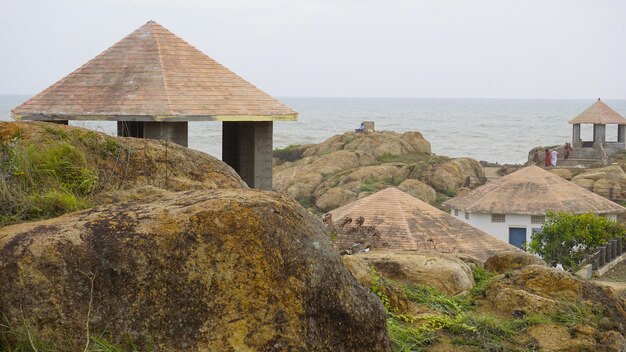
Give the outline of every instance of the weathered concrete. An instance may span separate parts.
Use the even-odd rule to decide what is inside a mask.
[[[598,146],[606,142],[606,125],[600,124],[594,124],[594,129],[593,127],[594,135],[594,146]]]
[[[222,154],[222,160],[232,167],[250,187],[259,189],[272,190],[272,180],[273,122],[223,122],[223,129]]]
[[[159,140],[167,140],[185,147],[188,147],[188,122],[154,122],[132,121],[118,121],[117,126],[117,132],[118,136],[144,138]]]
[[[579,124],[574,124],[573,127],[573,131],[572,146],[576,148],[578,148],[582,147],[581,132],[581,125]]]

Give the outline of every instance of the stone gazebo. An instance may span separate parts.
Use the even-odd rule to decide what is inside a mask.
[[[595,103],[569,122],[573,127],[573,132],[572,145],[575,150],[579,148],[588,149],[594,148],[595,154],[601,157],[603,153],[608,156],[625,149],[626,139],[626,119],[602,101],[599,98]],[[581,124],[593,124],[593,141],[582,141],[581,136]],[[617,141],[611,142],[606,141],[606,125],[613,124],[618,125],[618,130]]]
[[[122,136],[168,140],[187,147],[188,137],[188,122],[199,121],[221,121],[223,125],[222,159],[237,171],[250,188],[272,189],[272,177],[273,121],[293,121],[297,119],[297,113],[254,86],[155,22],[150,21],[79,68],[13,110],[12,117],[17,120],[35,120],[68,124],[68,120],[90,120],[117,121],[117,135]]]

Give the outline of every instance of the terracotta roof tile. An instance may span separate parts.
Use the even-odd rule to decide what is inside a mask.
[[[391,187],[331,211],[332,219],[336,223],[347,217],[355,219],[362,216],[365,220],[363,226],[375,226],[380,232],[382,242],[388,243],[390,249],[413,250],[430,250],[435,249],[447,252],[460,252],[469,254],[485,260],[492,255],[504,251],[518,251],[518,249],[478,229],[473,227],[430,205],[396,188]],[[350,245],[350,239],[339,235],[337,240],[341,246]]]
[[[532,165],[492,181],[465,194],[458,196],[443,203],[446,206],[471,213],[527,214],[532,215],[543,215],[548,211],[577,213],[577,214],[590,212],[599,213],[623,213],[626,209],[619,205],[539,167]]]
[[[613,124],[626,125],[626,119],[602,101],[599,98],[596,102],[576,117],[568,122],[571,124]]]
[[[297,119],[297,113],[254,86],[152,20],[73,72],[13,110],[13,118],[44,120],[52,118],[68,120],[93,119],[123,120],[131,115],[137,120],[149,121],[167,119],[178,121],[221,120],[258,121]]]

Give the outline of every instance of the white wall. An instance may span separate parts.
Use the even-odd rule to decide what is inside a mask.
[[[533,229],[540,229],[543,224],[531,224],[531,215],[505,214],[505,223],[497,223],[491,222],[491,214],[473,213],[469,213],[469,220],[465,218],[465,213],[458,209],[458,216],[455,216],[455,210],[451,208],[451,215],[458,219],[463,221],[509,244],[509,228],[526,228],[526,242],[530,241]],[[607,218],[611,220],[617,220],[617,214],[607,214]]]

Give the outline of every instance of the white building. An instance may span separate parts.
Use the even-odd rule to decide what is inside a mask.
[[[626,212],[626,208],[581,187],[537,166],[528,166],[447,201],[443,204],[451,209],[451,215],[501,240],[521,248],[524,243],[529,241],[533,232],[541,228],[545,220],[546,212],[567,212],[579,214],[592,212],[616,221],[617,214]]]

